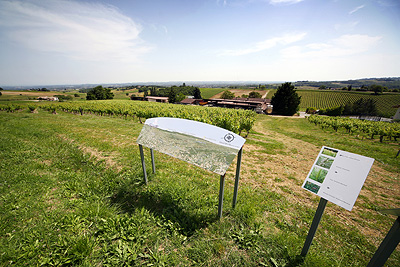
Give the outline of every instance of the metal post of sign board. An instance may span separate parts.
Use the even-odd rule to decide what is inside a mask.
[[[144,179],[146,185],[148,183],[147,179],[147,175],[145,163],[144,154],[142,145],[139,144],[139,148],[141,159],[143,172],[144,174]]]
[[[384,266],[384,265],[389,257],[395,249],[399,243],[400,241],[400,218],[399,213],[400,209],[397,209],[397,214],[398,216],[393,225],[384,239],[377,250],[367,266],[368,267],[379,267]]]
[[[241,163],[242,153],[243,147],[239,150],[238,154],[237,163],[236,172],[235,181],[234,190],[232,206],[233,210],[235,208],[237,200],[238,189],[240,174]]]
[[[322,216],[327,203],[327,200],[323,198],[321,198],[317,209],[313,220],[308,234],[303,248],[301,254],[301,256],[305,257],[306,256],[311,245],[312,241],[317,229]]]
[[[222,216],[223,201],[224,193],[224,186],[225,174],[220,176],[220,184],[219,197],[218,214],[218,218],[221,218]]]
[[[152,170],[154,175],[156,171],[155,172],[155,167],[154,154],[153,149],[150,149],[152,164]]]

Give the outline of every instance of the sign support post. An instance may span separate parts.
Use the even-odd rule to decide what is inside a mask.
[[[242,154],[243,147],[239,150],[238,154],[237,163],[236,172],[235,181],[233,197],[232,208],[235,208],[237,201],[238,188],[240,175],[241,162]]]
[[[301,254],[301,256],[305,257],[307,254],[312,242],[317,229],[319,224],[325,208],[327,203],[327,200],[323,198],[321,198],[318,206],[313,220],[308,234],[304,245]]]
[[[328,200],[329,201],[346,209],[351,211],[372,166],[374,159],[348,152],[323,146],[309,173],[304,182],[302,187],[317,195],[321,198],[300,256],[306,256],[310,247]]]
[[[384,266],[384,264],[400,242],[400,209],[394,209],[392,210],[388,210],[380,211],[383,213],[396,215],[398,216],[391,228],[382,242],[370,261],[367,267],[379,267]]]
[[[143,148],[143,146],[139,144],[139,148],[141,159],[142,166],[144,177],[144,181],[146,185],[148,183],[147,179],[147,175],[145,163]]]
[[[151,155],[152,165],[152,169],[154,175],[156,171],[155,172],[155,167],[154,154],[153,149],[150,149]]]
[[[225,174],[220,176],[220,185],[219,196],[218,213],[218,218],[220,219],[222,216],[223,202],[224,192],[224,188]]]

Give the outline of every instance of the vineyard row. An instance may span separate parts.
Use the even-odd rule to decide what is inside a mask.
[[[172,104],[148,102],[132,101],[115,101],[105,100],[103,101],[67,102],[50,103],[46,102],[23,104],[10,104],[4,105],[0,104],[0,110],[11,112],[18,110],[29,108],[31,111],[35,110],[38,106],[42,109],[52,112],[61,111],[78,114],[94,114],[102,116],[122,116],[126,118],[138,118],[141,123],[143,119],[158,117],[172,117],[193,120],[217,126],[231,131],[240,134],[245,131],[248,134],[254,124],[257,115],[254,111],[238,109],[231,109],[212,107],[187,106]]]
[[[385,137],[389,139],[393,139],[397,140],[400,136],[400,124],[398,123],[381,122],[361,120],[349,118],[339,117],[331,117],[323,116],[313,115],[308,117],[309,122],[319,126],[324,129],[327,128],[333,128],[336,132],[340,129],[345,129],[348,133],[353,134],[359,134],[368,136],[372,139],[376,136],[380,136],[380,142],[382,142]]]
[[[385,117],[389,117],[394,115],[397,109],[393,106],[400,104],[400,94],[389,94],[377,95],[356,93],[344,92],[315,91],[305,91],[299,90],[298,93],[301,97],[301,101],[300,108],[304,110],[309,107],[313,107],[317,109],[322,109],[338,107],[347,103],[353,103],[361,98],[366,99],[370,99],[375,100],[378,113]]]

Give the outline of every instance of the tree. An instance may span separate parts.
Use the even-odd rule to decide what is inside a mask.
[[[177,102],[180,102],[186,98],[186,97],[183,93],[179,93],[177,94],[176,95],[175,101]]]
[[[202,99],[201,94],[201,92],[199,88],[197,87],[195,87],[193,91],[194,98],[197,99]]]
[[[175,87],[171,87],[171,89],[168,96],[168,102],[171,103],[175,103],[177,99],[176,98],[176,92],[174,88]]]
[[[377,96],[378,94],[383,92],[384,88],[382,85],[378,85],[375,84],[371,85],[369,89],[372,91],[374,91],[374,92]]]
[[[258,92],[253,91],[249,93],[249,98],[262,98],[261,94]]]
[[[352,114],[359,115],[377,115],[376,101],[375,101],[372,99],[367,99],[361,98],[354,102],[352,106],[353,106]]]
[[[150,90],[150,95],[153,96],[157,96],[157,89],[155,87],[151,87]]]
[[[94,88],[93,88],[87,92],[86,100],[98,100],[113,99],[114,95],[111,91],[111,89],[109,88],[103,88],[102,86],[98,86]]]
[[[271,100],[271,104],[273,105],[273,112],[277,114],[291,116],[295,114],[299,109],[301,98],[297,93],[294,86],[289,82],[287,82],[278,87],[278,88]]]
[[[235,97],[234,93],[231,92],[227,90],[225,90],[221,96],[222,99],[233,99]]]

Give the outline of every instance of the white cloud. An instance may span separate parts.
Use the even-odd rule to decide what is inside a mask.
[[[350,15],[365,7],[365,5],[361,5],[357,7],[350,11],[349,14]]]
[[[334,29],[338,31],[352,31],[357,27],[355,26],[359,25],[359,21],[349,21],[351,22],[343,23],[338,23],[334,25]]]
[[[302,0],[269,0],[270,4],[276,5],[279,4],[294,4],[304,1]]]
[[[378,43],[382,38],[381,36],[377,36],[373,37],[366,35],[355,34],[353,35],[343,35],[338,38],[329,41],[325,43],[312,43],[307,45],[303,47],[298,46],[294,46],[287,48],[281,50],[281,54],[286,58],[322,58],[327,59],[337,57],[344,57],[353,55],[363,53],[368,51],[378,44]]]
[[[395,7],[400,5],[399,1],[397,0],[377,0],[378,4],[384,7]]]
[[[263,51],[274,47],[278,45],[286,45],[302,40],[306,35],[306,33],[296,33],[292,34],[286,34],[282,36],[276,37],[275,37],[256,43],[250,47],[241,49],[231,50],[226,50],[220,53],[220,55],[225,56],[240,56],[249,54]]]
[[[222,5],[225,6],[227,5],[227,0],[221,0],[217,0],[217,5],[220,5],[221,1],[222,1]]]
[[[72,59],[95,61],[104,61],[108,60],[130,62],[136,60],[138,56],[152,49],[140,39],[141,26],[112,6],[93,3],[62,0],[36,0],[26,1],[18,0],[12,1],[11,0],[0,1],[0,27],[6,30],[7,36],[16,42],[37,51],[58,53]]]
[[[244,5],[249,4],[262,2],[264,3],[268,3],[272,5],[290,5],[299,3],[305,0],[232,0],[228,2],[231,5]],[[217,0],[217,4],[220,5],[221,1],[223,2],[223,6],[229,5],[227,0]]]

